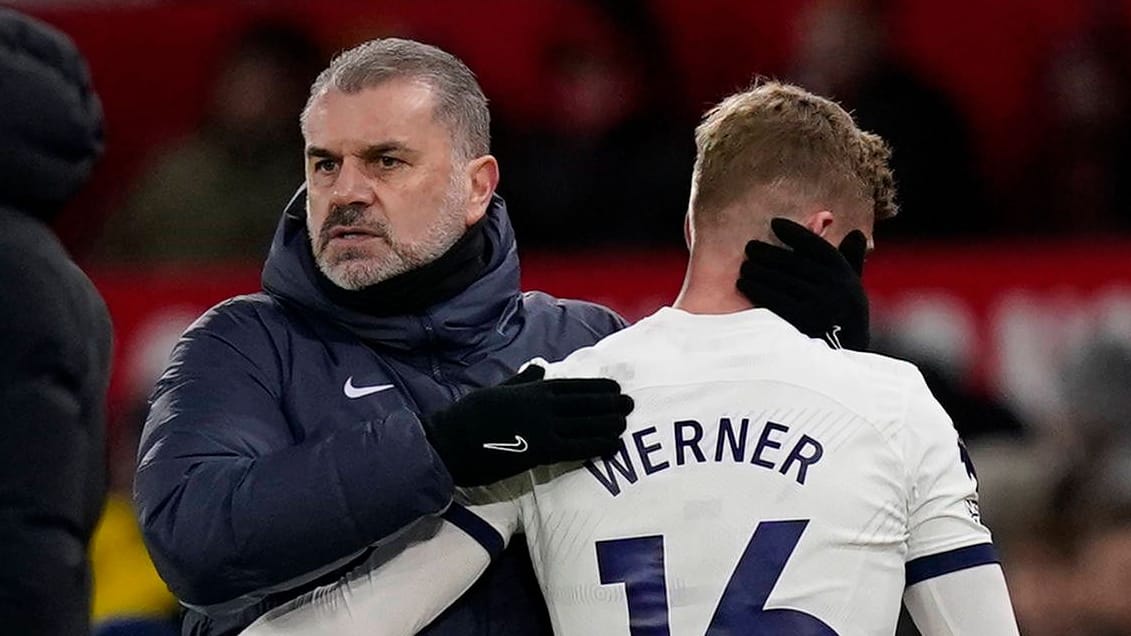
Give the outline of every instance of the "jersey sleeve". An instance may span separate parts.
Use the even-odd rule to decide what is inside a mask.
[[[1019,633],[1003,574],[999,566],[993,564],[961,570],[926,580],[908,588],[904,595],[904,601],[919,631],[925,636],[1014,636]]]
[[[418,521],[401,533],[375,547],[366,560],[335,583],[318,588],[264,614],[243,632],[241,636],[401,636],[419,632],[466,592],[491,563],[491,557],[471,535],[441,517],[432,517]]]
[[[975,469],[949,417],[931,394],[920,376],[910,395],[907,413],[907,447],[906,451],[909,488],[909,529],[906,574],[908,586],[943,574],[998,561],[989,530],[981,523],[978,505],[977,480]]]
[[[377,545],[364,562],[335,583],[319,588],[268,612],[243,632],[242,636],[398,636],[418,633],[467,591],[504,549],[521,525],[522,498],[529,489],[530,475],[523,474],[488,486],[457,490],[453,504],[441,515],[420,520],[401,533]]]
[[[508,543],[513,535],[522,531],[522,502],[529,492],[531,483],[529,473],[524,473],[486,486],[457,489],[454,503],[444,515],[444,519],[457,527],[477,542],[492,559],[496,558]]]

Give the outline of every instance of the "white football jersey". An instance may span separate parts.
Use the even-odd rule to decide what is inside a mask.
[[[979,521],[974,470],[950,421],[913,365],[878,355],[831,349],[822,341],[810,339],[765,309],[723,315],[698,315],[667,307],[633,326],[547,367],[547,377],[610,377],[636,402],[618,453],[610,458],[544,468],[494,485],[465,491],[470,509],[504,538],[523,530],[557,635],[660,636],[893,634],[905,585],[996,560],[988,531]],[[500,542],[458,509],[447,516],[495,552]]]

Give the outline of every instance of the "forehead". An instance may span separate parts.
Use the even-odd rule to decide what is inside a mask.
[[[308,144],[326,147],[356,143],[371,143],[389,140],[412,141],[431,136],[444,135],[445,130],[435,117],[436,96],[432,88],[424,82],[406,78],[394,78],[357,92],[348,94],[330,87],[312,101],[302,132]]]

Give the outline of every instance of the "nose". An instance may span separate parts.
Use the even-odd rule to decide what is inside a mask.
[[[375,193],[369,178],[359,161],[351,157],[347,157],[342,163],[331,193],[333,206],[341,206],[354,204],[371,205],[374,201]]]

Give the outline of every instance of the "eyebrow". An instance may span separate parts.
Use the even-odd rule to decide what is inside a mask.
[[[310,158],[320,158],[337,159],[338,155],[326,149],[315,146],[308,146],[306,150],[306,156]]]
[[[390,152],[397,152],[406,153],[411,152],[403,143],[395,141],[390,141],[366,146],[359,154],[365,161],[370,161]],[[327,149],[316,146],[308,146],[305,153],[308,158],[340,159],[340,155]]]
[[[402,143],[394,141],[390,141],[367,146],[359,155],[366,161],[372,161],[383,155],[390,153],[406,153],[410,150]]]

